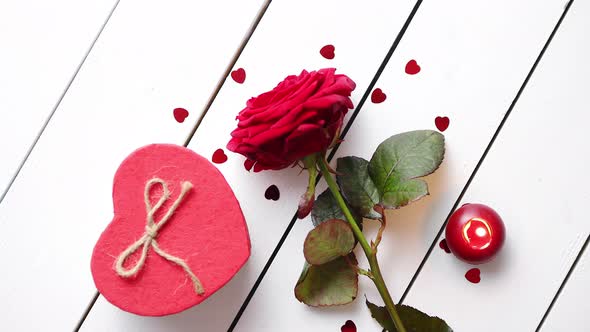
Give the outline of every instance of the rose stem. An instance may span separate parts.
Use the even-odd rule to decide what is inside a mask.
[[[318,160],[318,164],[321,172],[328,185],[331,192],[342,210],[350,225],[368,260],[371,272],[373,277],[372,279],[378,290],[385,304],[391,318],[398,332],[406,332],[400,317],[397,312],[392,298],[383,279],[377,259],[376,252],[369,244],[347,206],[339,190],[339,187],[329,171],[329,166],[325,158],[321,157]]]

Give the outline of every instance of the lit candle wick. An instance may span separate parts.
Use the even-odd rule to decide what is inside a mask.
[[[492,231],[488,223],[484,219],[478,218],[473,218],[466,223],[463,228],[463,238],[471,248],[478,250],[483,250],[490,246],[492,238]]]

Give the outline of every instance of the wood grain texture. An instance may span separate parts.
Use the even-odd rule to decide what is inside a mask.
[[[587,248],[582,257],[581,257],[559,296],[539,331],[543,332],[560,331],[566,331],[572,329],[578,329],[583,330],[590,322],[590,318],[587,314],[588,311],[587,296],[590,292],[590,255]]]
[[[469,284],[462,276],[470,267],[438,249],[433,252],[416,281],[407,298],[407,304],[419,306],[430,312],[443,316],[458,331],[496,331],[500,330],[531,331],[536,328],[579,252],[590,231],[585,207],[590,197],[587,189],[590,184],[586,169],[590,159],[583,146],[588,119],[588,101],[585,88],[590,71],[587,61],[589,55],[587,18],[590,13],[590,4],[575,1],[560,27],[461,202],[482,202],[494,208],[504,219],[507,231],[505,247],[493,261],[481,266],[481,283]],[[578,317],[572,317],[570,329],[585,329],[584,325],[576,325]],[[587,309],[587,305],[582,302],[577,305]]]
[[[46,121],[56,106],[115,4],[117,0],[59,0],[53,1],[31,0],[3,1],[0,5],[0,154],[2,161],[0,165],[0,198],[4,192],[23,161]]]
[[[499,1],[484,4],[465,1],[448,1],[444,2],[423,2],[407,32],[376,85],[388,96],[383,103],[364,105],[335,156],[357,155],[369,159],[378,144],[393,134],[416,129],[435,129],[435,117],[448,116],[451,122],[445,131],[447,152],[441,168],[427,179],[431,195],[411,205],[389,214],[388,225],[380,247],[381,269],[396,301],[400,298],[471,174],[563,10],[561,0],[541,3],[533,1],[519,2]],[[378,325],[372,320],[361,298],[366,294],[373,302],[382,303],[374,287],[366,278],[361,279],[359,299],[350,306],[314,310],[296,301],[293,295],[293,289],[303,264],[302,247],[305,236],[311,226],[309,221],[296,225],[286,241],[237,327],[236,331],[262,331],[337,330],[348,318],[354,321],[359,331],[379,330]],[[463,273],[446,277],[459,280],[451,292],[461,293],[471,285],[464,278]],[[412,58],[422,69],[415,75],[406,74],[405,67]],[[367,220],[364,225],[369,235],[374,236],[378,225]],[[431,314],[446,316],[444,311],[424,307]],[[448,263],[455,261],[437,247]],[[367,267],[366,260],[359,255],[360,266]],[[457,331],[471,331],[475,329],[457,328]],[[490,306],[497,306],[499,302],[490,302]]]
[[[115,171],[124,158],[135,149],[150,143],[170,143],[183,144],[239,46],[262,4],[261,0],[236,1],[226,0],[204,3],[191,1],[148,1],[130,0],[121,2],[17,178],[0,207],[0,225],[2,229],[0,260],[9,268],[3,270],[0,291],[1,330],[70,330],[75,327],[96,291],[90,273],[90,260],[92,249],[100,234],[113,217],[111,190]],[[173,108],[183,107],[190,111],[189,117],[181,124],[173,118]]]
[[[68,330],[74,328],[95,292],[88,263],[95,242],[112,217],[112,177],[121,160],[137,147],[154,142],[184,143],[221,78],[226,81],[188,147],[208,158],[227,143],[236,115],[248,98],[270,89],[287,75],[306,69],[335,67],[358,82],[352,101],[358,103],[416,1],[303,1],[274,0],[234,68],[245,68],[242,85],[223,74],[264,0],[219,0],[203,4],[192,1],[123,0],[120,4],[0,207],[0,259],[4,266],[0,287],[0,330]],[[590,3],[577,0],[460,203],[481,202],[495,207],[507,223],[507,245],[496,260],[481,266],[481,283],[472,285],[463,276],[470,267],[435,246],[404,302],[445,318],[455,331],[535,330],[590,232],[584,208],[589,200],[585,138],[588,103]],[[336,156],[356,155],[368,158],[379,143],[391,135],[406,130],[443,128],[447,141],[446,160],[435,174],[426,178],[431,195],[404,209],[391,212],[380,251],[382,269],[396,302],[406,289],[442,225],[566,5],[563,0],[475,2],[452,0],[424,2],[376,85],[383,93],[362,107]],[[0,136],[0,152],[5,156],[0,173],[1,193],[71,77],[114,1],[55,1],[50,4],[29,0],[0,7]],[[149,319],[122,312],[100,296],[82,326],[82,331],[226,331],[293,216],[307,179],[297,168],[279,172],[247,173],[243,165],[244,158],[226,151],[229,160],[217,165],[232,186],[248,221],[253,245],[251,259],[229,284],[199,306],[173,316]],[[308,219],[296,223],[235,329],[239,331],[338,331],[347,319],[353,319],[359,331],[379,330],[362,301],[362,295],[381,303],[373,285],[363,277],[358,300],[352,306],[312,309],[296,301],[292,291],[303,264],[303,240],[312,226]],[[583,255],[540,331],[583,330],[587,324],[588,254]],[[171,111],[178,106],[190,110],[185,123],[177,123]],[[265,189],[274,184],[281,190],[278,201],[265,199]],[[333,60],[320,55],[320,49],[327,44],[335,45]],[[368,221],[364,225],[369,236],[375,236],[377,225]],[[326,189],[321,181],[317,193]]]
[[[354,104],[358,103],[413,7],[415,2],[411,0],[398,1],[372,0],[361,3],[357,1],[321,1],[307,0],[301,1],[275,0],[271,4],[234,68],[244,68],[246,75],[245,83],[239,84],[228,78],[190,143],[188,147],[205,156],[210,156],[219,148],[224,148],[230,138],[230,133],[236,125],[235,117],[249,98],[271,89],[287,75],[300,73],[302,69],[312,70],[327,67],[336,67],[339,73],[345,73],[355,79],[357,87],[352,96]],[[244,157],[227,151],[228,161],[218,166],[232,187],[246,216],[252,243],[252,256],[246,265],[230,283],[209,300],[194,308],[175,316],[157,320],[134,316],[116,310],[100,297],[81,329],[85,331],[101,331],[119,329],[127,331],[193,331],[196,326],[205,331],[226,331],[262,270],[288,224],[296,211],[300,195],[304,192],[308,175],[293,167],[280,172],[247,173],[243,165]],[[278,201],[267,200],[264,195],[267,188],[272,184],[276,185],[281,193]],[[321,56],[320,49],[327,44],[334,44],[335,56],[332,61]],[[300,251],[295,262],[298,268],[303,256]]]

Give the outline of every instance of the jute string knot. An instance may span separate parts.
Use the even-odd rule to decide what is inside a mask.
[[[159,247],[156,238],[160,229],[167,223],[186,195],[193,187],[192,183],[185,181],[181,183],[181,191],[178,197],[163,217],[157,222],[154,221],[154,215],[160,208],[170,197],[170,193],[166,182],[158,178],[154,178],[147,182],[144,191],[144,200],[147,214],[145,232],[143,236],[119,254],[115,266],[115,270],[119,276],[126,278],[136,275],[141,270],[145,263],[150,246],[153,248],[156,253],[167,260],[180,266],[190,278],[193,284],[196,293],[200,295],[204,294],[204,289],[201,283],[185,261],[166,252]],[[163,195],[153,207],[151,204],[149,196],[150,190],[154,184],[160,184],[163,188]],[[137,262],[131,268],[126,268],[122,265],[138,248],[142,247],[141,255]]]

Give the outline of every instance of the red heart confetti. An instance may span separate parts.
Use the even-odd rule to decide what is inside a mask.
[[[435,124],[438,130],[442,132],[444,132],[448,127],[450,123],[450,119],[449,118],[445,116],[443,117],[437,116],[435,119]]]
[[[405,72],[410,75],[414,75],[420,72],[421,68],[417,63],[415,59],[414,61],[413,59],[409,61],[408,62],[405,67]]]
[[[471,268],[473,269],[468,270],[465,275],[465,278],[472,283],[476,284],[480,282],[481,278],[480,277],[480,269],[476,268]]]
[[[371,101],[376,104],[381,103],[385,101],[387,97],[385,93],[379,88],[378,88],[374,90],[371,95]]]
[[[231,76],[234,81],[240,84],[244,83],[246,78],[246,73],[244,69],[243,68],[239,68],[231,72]]]
[[[212,157],[212,161],[217,164],[221,164],[227,161],[228,159],[227,155],[225,154],[223,149],[218,149],[213,153]]]
[[[173,111],[173,115],[176,121],[180,123],[183,123],[185,119],[189,116],[189,112],[186,109],[182,108],[175,108]]]
[[[343,326],[341,328],[341,332],[356,332],[357,330],[356,326],[353,321],[349,320],[347,320]]]
[[[280,194],[279,190],[277,186],[273,184],[266,189],[265,194],[265,198],[269,200],[273,200],[276,201],[280,198]]]
[[[335,47],[332,45],[328,44],[328,45],[323,46],[320,51],[320,53],[324,58],[329,59],[334,59],[335,55]]]
[[[442,239],[439,244],[439,247],[445,251],[446,253],[450,254],[451,252],[447,244],[446,239]]]
[[[245,68],[239,68],[231,72],[231,77],[235,82],[240,84],[244,83],[245,80],[246,82],[246,71],[243,69]]]
[[[247,158],[244,162],[244,166],[247,171],[250,171],[251,170],[255,163],[255,161],[248,159]]]

